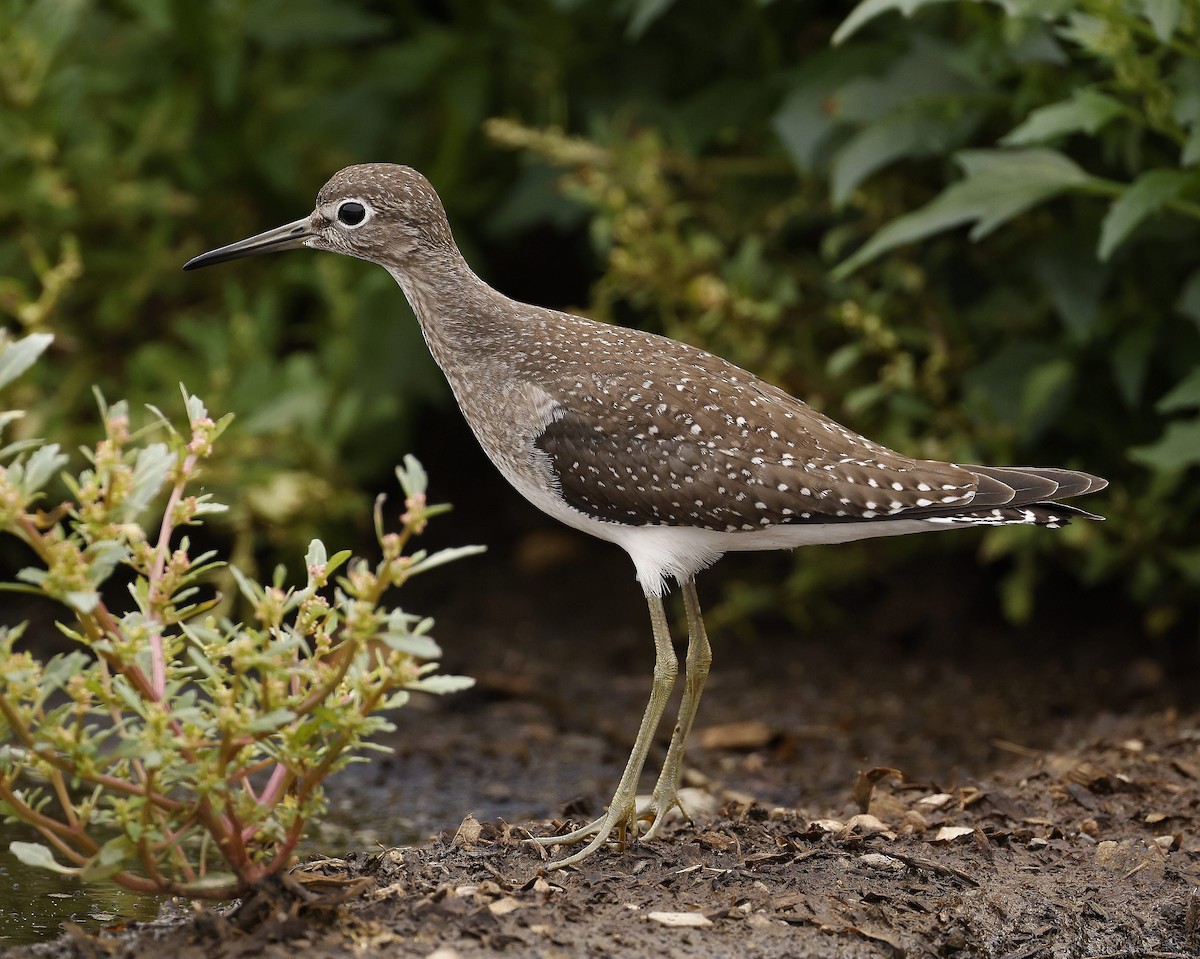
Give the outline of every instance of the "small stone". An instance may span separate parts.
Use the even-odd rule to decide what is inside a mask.
[[[712,921],[701,913],[695,912],[649,912],[648,918],[665,926],[671,927],[692,928],[708,926],[712,925]]]
[[[523,907],[523,903],[511,896],[505,896],[488,904],[488,909],[494,916],[502,916],[517,910]]]
[[[936,842],[953,842],[973,834],[974,830],[972,827],[962,826],[942,826],[937,832],[931,841]]]
[[[857,814],[847,821],[844,828],[845,832],[864,836],[889,833],[887,825],[877,817],[869,814]],[[893,839],[895,834],[891,834]]]

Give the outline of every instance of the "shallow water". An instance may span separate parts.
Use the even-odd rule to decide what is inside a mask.
[[[129,892],[111,882],[100,882],[84,885],[69,877],[23,864],[7,850],[13,840],[31,841],[35,838],[26,829],[8,824],[0,824],[0,946],[36,942],[54,938],[61,933],[63,922],[73,922],[86,929],[95,929],[122,921],[153,918],[159,907],[159,899]]]
[[[8,851],[10,841],[38,841],[33,832],[18,825],[0,823],[0,947],[51,940],[62,932],[63,922],[72,922],[90,931],[129,921],[143,921],[155,918],[163,898],[132,893],[109,881],[83,884],[71,877],[25,865]],[[344,781],[330,783],[328,816],[313,828],[298,852],[301,857],[317,854],[335,857],[352,851],[415,843],[425,836],[410,820],[398,819],[393,811],[401,807],[401,792],[395,784],[377,783],[352,767],[343,773]]]

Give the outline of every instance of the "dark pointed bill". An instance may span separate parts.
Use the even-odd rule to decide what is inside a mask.
[[[303,246],[306,239],[314,235],[309,218],[305,218],[196,256],[183,265],[183,270],[191,270],[258,254],[299,248]]]

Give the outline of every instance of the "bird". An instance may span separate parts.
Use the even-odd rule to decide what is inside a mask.
[[[783,549],[929,531],[1012,525],[1062,527],[1071,520],[1104,518],[1059,501],[1102,490],[1107,480],[1068,468],[978,466],[911,458],[863,437],[786,392],[708,351],[666,337],[517,301],[492,288],[473,272],[456,245],[442,201],[426,177],[407,165],[365,162],[341,169],[319,190],[313,212],[299,220],[196,256],[182,267],[191,270],[258,254],[302,248],[346,254],[384,267],[399,284],[464,417],[490,461],[517,492],[551,517],[626,550],[649,608],[655,655],[651,692],[624,771],[604,814],[575,830],[534,840],[544,847],[580,847],[548,863],[549,869],[574,866],[604,847],[660,838],[669,812],[684,808],[678,796],[685,749],[713,658],[694,582],[696,575],[729,552]],[[688,631],[681,702],[660,774],[647,802],[638,807],[638,782],[680,671],[663,600],[673,582],[682,594]]]

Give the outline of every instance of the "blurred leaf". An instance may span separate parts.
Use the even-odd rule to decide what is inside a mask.
[[[1200,122],[1194,122],[1191,127],[1180,156],[1180,165],[1184,167],[1191,167],[1200,163]]]
[[[1144,15],[1149,22],[1159,40],[1165,42],[1170,40],[1178,26],[1183,9],[1182,0],[1140,0]]]
[[[1025,120],[999,141],[1005,146],[1024,146],[1047,141],[1070,133],[1083,132],[1094,135],[1109,122],[1122,114],[1125,108],[1121,102],[1091,87],[1074,90],[1070,99],[1034,110]]]
[[[1102,58],[1109,54],[1111,44],[1107,22],[1101,17],[1076,11],[1069,14],[1064,25],[1058,28],[1059,35],[1076,44],[1090,54]]]
[[[49,444],[36,450],[25,463],[20,483],[21,490],[27,496],[31,496],[41,491],[53,475],[59,471],[67,463],[68,457],[60,452],[58,444]]]
[[[409,633],[383,635],[383,640],[390,649],[408,654],[422,659],[431,660],[441,656],[441,649],[433,639],[427,636],[416,635]]]
[[[474,679],[468,677],[449,675],[435,675],[418,679],[409,684],[409,688],[433,694],[440,695],[458,692],[472,688],[475,683]]]
[[[954,105],[937,101],[918,101],[862,128],[837,151],[831,162],[831,191],[834,204],[842,206],[855,188],[874,173],[901,158],[941,154],[957,148],[981,119],[980,111],[960,111]]]
[[[869,122],[881,119],[898,110],[913,109],[928,102],[941,103],[946,111],[963,111],[963,99],[977,89],[977,66],[961,48],[920,33],[912,37],[902,55],[889,58],[883,66],[851,78],[839,85],[829,102],[829,108],[835,118],[845,121]]]
[[[0,341],[0,388],[4,387],[22,375],[38,358],[53,341],[53,335],[46,333],[33,333],[15,341]]]
[[[894,248],[966,223],[975,223],[969,238],[977,241],[1026,210],[1067,190],[1087,184],[1091,178],[1071,160],[1059,153],[1048,149],[1030,149],[1017,151],[976,150],[962,151],[956,157],[964,171],[964,179],[947,187],[940,195],[920,209],[900,217],[883,227],[857,252],[834,270],[835,277],[844,278],[867,262]]]
[[[1130,458],[1146,465],[1159,472],[1171,472],[1195,465],[1200,463],[1200,417],[1187,421],[1176,421],[1169,423],[1165,431],[1155,443],[1133,448],[1129,452]]]
[[[79,879],[84,882],[94,882],[112,877],[123,868],[127,861],[134,857],[135,851],[127,836],[121,835],[113,837],[103,844],[98,852],[78,871]]]
[[[386,29],[387,21],[384,17],[368,13],[350,4],[333,5],[317,0],[257,0],[248,7],[243,27],[248,37],[253,38],[269,51],[282,51],[315,43],[326,45],[348,44],[380,35]]]
[[[431,555],[419,558],[409,569],[410,574],[414,575],[462,558],[480,554],[486,551],[486,547],[479,545],[474,546],[456,547],[439,550]]]
[[[169,472],[176,462],[176,458],[164,443],[156,443],[147,445],[139,450],[135,463],[132,485],[122,511],[122,516],[132,522],[147,508],[166,482]]]
[[[869,21],[887,12],[894,10],[906,17],[911,17],[923,7],[935,3],[947,2],[944,0],[863,0],[841,24],[833,34],[832,41],[834,45],[840,44],[850,37]]]
[[[265,734],[272,733],[295,719],[297,714],[290,709],[280,708],[258,715],[245,726],[248,731],[255,734]]]
[[[1097,254],[1103,260],[1107,260],[1115,250],[1141,222],[1159,211],[1166,205],[1179,197],[1195,178],[1183,171],[1158,169],[1144,172],[1113,202],[1102,224]]]
[[[1162,413],[1168,413],[1188,408],[1200,408],[1200,369],[1196,369],[1190,373],[1155,404],[1156,410]]]
[[[819,51],[807,59],[788,84],[788,92],[781,105],[770,119],[771,127],[782,142],[794,165],[801,171],[810,171],[820,167],[823,155],[842,121],[835,113],[834,94],[843,85],[870,67],[876,59],[875,51],[854,46],[843,52]]]
[[[88,573],[90,581],[99,587],[113,572],[118,564],[124,561],[129,555],[129,548],[123,543],[111,540],[102,540],[89,545],[84,553],[89,565]]]
[[[64,866],[57,862],[49,848],[43,844],[18,841],[14,841],[9,844],[9,851],[22,863],[29,866],[46,869],[60,874],[73,876],[79,873],[79,869]]]

